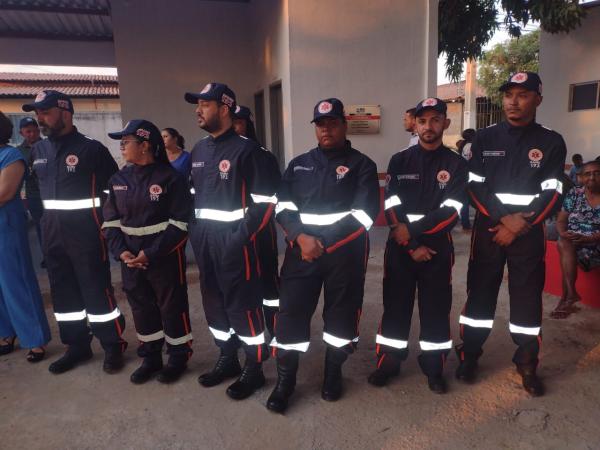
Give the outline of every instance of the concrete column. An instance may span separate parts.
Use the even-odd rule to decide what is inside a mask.
[[[463,129],[471,128],[476,129],[476,121],[477,117],[476,104],[476,88],[477,70],[476,61],[472,59],[469,59],[466,66],[465,87],[465,99],[463,113]]]

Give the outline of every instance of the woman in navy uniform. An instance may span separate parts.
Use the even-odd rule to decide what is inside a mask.
[[[122,262],[122,274],[123,286],[132,310],[137,336],[139,340],[138,355],[143,358],[143,363],[131,376],[131,382],[138,384],[146,382],[155,374],[160,382],[169,383],[177,380],[187,367],[187,362],[192,353],[191,347],[192,337],[190,326],[185,266],[184,248],[187,238],[187,222],[191,209],[191,197],[186,182],[169,163],[160,131],[150,122],[143,120],[131,120],[122,132],[108,133],[112,139],[121,139],[121,149],[124,160],[130,164],[109,179],[109,198],[105,204],[103,229],[114,257]],[[165,340],[169,357],[167,365],[163,367],[161,351]]]

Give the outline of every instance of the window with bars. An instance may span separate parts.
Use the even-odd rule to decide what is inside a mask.
[[[569,111],[587,110],[600,108],[600,81],[594,81],[590,82],[580,83],[570,85],[569,106]]]

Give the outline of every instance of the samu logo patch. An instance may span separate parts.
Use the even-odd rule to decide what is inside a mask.
[[[231,164],[229,160],[221,160],[219,164],[220,178],[223,180],[228,180],[228,174],[231,168]]]
[[[160,185],[155,184],[150,186],[149,190],[150,196],[150,200],[153,201],[159,201],[160,196],[163,192],[163,191]]]
[[[76,167],[79,161],[78,157],[72,154],[67,156],[65,160],[67,167],[67,172],[73,173],[76,171]]]
[[[539,168],[541,164],[541,160],[543,159],[543,153],[541,150],[537,149],[531,149],[528,154],[528,155],[530,162],[530,166],[533,168]]]
[[[441,189],[445,189],[447,185],[451,178],[451,176],[449,172],[445,170],[440,170],[437,174],[438,187]]]
[[[337,180],[342,180],[349,171],[349,168],[345,166],[339,166],[336,168]]]

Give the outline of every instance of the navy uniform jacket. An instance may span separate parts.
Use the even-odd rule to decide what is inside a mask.
[[[375,163],[368,157],[352,147],[349,140],[341,150],[323,150],[318,147],[293,159],[284,173],[278,195],[277,220],[284,229],[288,242],[292,244],[300,233],[304,233],[318,237],[322,240],[326,252],[330,253],[364,233],[371,227],[379,211],[379,183]]]
[[[51,138],[38,141],[32,148],[32,172],[34,176],[33,182],[37,182],[45,211],[43,216],[42,223],[47,239],[75,239],[82,244],[89,240],[90,232],[99,237],[102,220],[101,198],[105,197],[108,179],[118,170],[118,166],[106,147],[99,142],[80,133],[75,129],[72,133],[58,138]]]
[[[460,210],[466,201],[467,173],[467,162],[459,155],[443,145],[432,151],[425,150],[418,144],[392,156],[388,167],[385,200],[385,208],[386,218],[390,226],[400,223],[406,223],[412,239],[408,243],[408,249],[416,249],[419,245],[419,239],[424,235],[434,235],[450,231],[458,219]]]
[[[478,131],[471,147],[472,157],[469,163],[469,192],[474,206],[483,214],[489,217],[496,223],[501,217],[516,212],[534,212],[534,216],[528,219],[533,225],[542,222],[554,208],[560,205],[559,198],[562,193],[562,182],[566,153],[566,145],[561,135],[534,122],[524,127],[513,127],[507,121]]]
[[[257,232],[268,223],[277,200],[275,193],[279,179],[279,172],[270,160],[270,154],[255,142],[237,134],[231,129],[216,138],[209,136],[199,141],[192,150],[192,184],[195,192],[194,199],[194,213],[196,222],[202,229],[228,234],[228,240],[232,246],[240,246],[256,237]]]
[[[143,166],[132,165],[123,168],[108,181],[109,195],[103,207],[104,217],[103,232],[108,241],[111,253],[118,261],[121,253],[128,250],[136,256],[142,249],[151,264],[185,244],[187,237],[187,225],[192,204],[191,195],[186,181],[169,163],[155,163]]]

